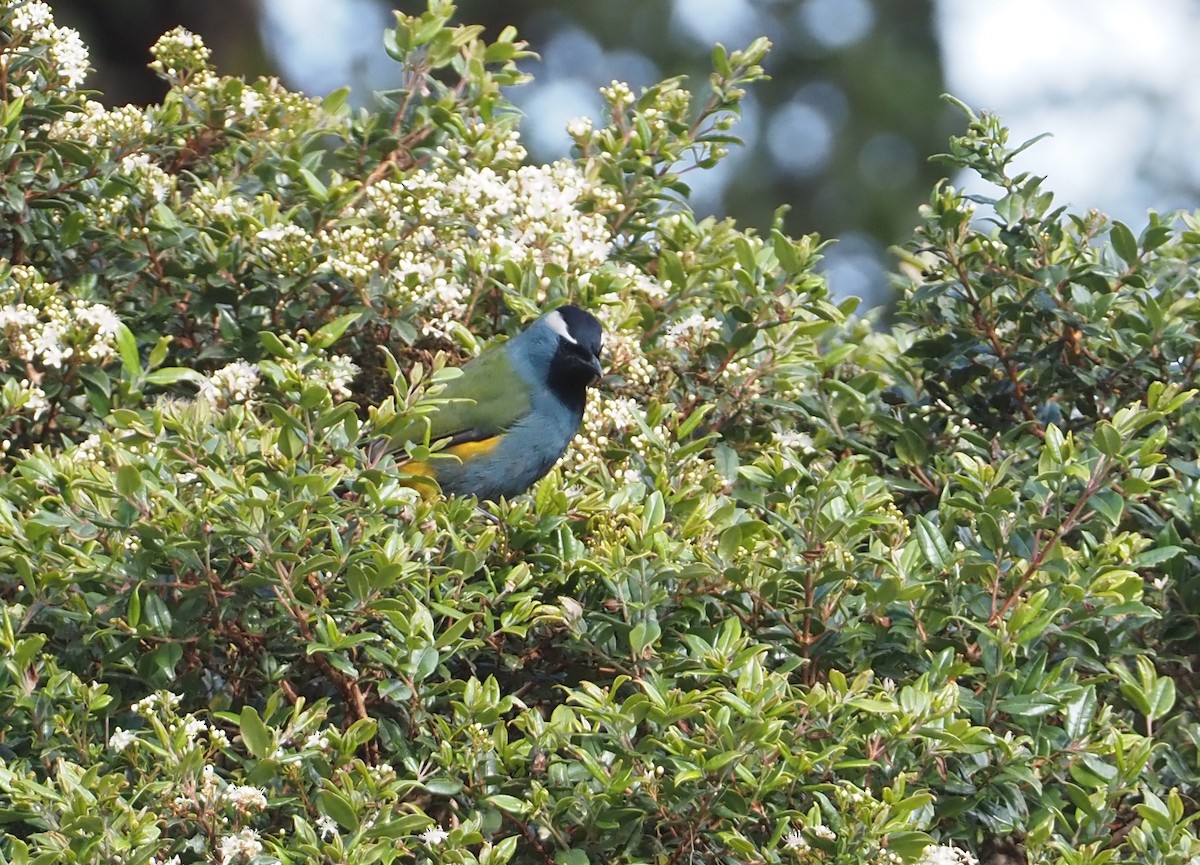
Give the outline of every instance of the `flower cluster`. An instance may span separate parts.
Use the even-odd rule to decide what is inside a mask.
[[[358,366],[346,355],[334,355],[325,359],[324,363],[315,364],[308,372],[308,380],[319,384],[327,390],[336,401],[348,398],[352,395],[349,385],[359,371]]]
[[[301,227],[291,223],[278,223],[259,230],[255,236],[260,255],[276,275],[283,277],[306,271],[312,258],[313,238]]]
[[[225,230],[246,220],[254,218],[256,211],[253,200],[237,194],[220,180],[201,180],[193,186],[190,195],[182,205],[181,216],[188,221],[201,226],[215,225]]]
[[[286,336],[283,341],[289,350],[289,354],[264,363],[259,366],[259,371],[269,386],[279,393],[290,396],[298,396],[309,386],[315,384],[327,391],[335,402],[351,397],[350,384],[360,370],[348,355],[330,355],[326,351]]]
[[[5,65],[14,67],[14,72],[8,76],[9,90],[13,97],[23,96],[43,86],[36,70],[43,69],[47,84],[52,87],[73,90],[82,84],[88,72],[89,54],[77,31],[71,28],[55,26],[50,6],[40,0],[30,0],[15,9],[9,22],[12,32],[12,41],[3,49],[17,56],[43,55],[46,60],[45,64],[30,65],[9,63],[5,57]]]
[[[236,361],[225,366],[208,376],[200,385],[199,395],[214,409],[224,409],[232,405],[246,403],[252,400],[261,378],[257,365],[241,361]]]
[[[206,96],[213,108],[225,112],[225,128],[235,128],[275,145],[284,145],[294,142],[320,128],[328,122],[328,117],[323,113],[320,100],[287,90],[278,79],[273,77],[261,78],[252,83],[215,76],[206,83]],[[232,105],[221,89],[228,86],[235,88],[237,92],[236,106]]]
[[[650,301],[664,301],[670,296],[673,284],[670,279],[659,281],[633,265],[628,263],[622,263],[613,266],[614,276],[621,280],[621,294],[627,296],[640,296]],[[580,280],[582,284],[587,281],[586,276]]]
[[[327,247],[326,268],[357,284],[375,276],[382,260],[387,291],[396,306],[420,312],[433,336],[447,336],[463,317],[473,284],[491,278],[507,281],[506,266],[514,265],[546,284],[549,271],[580,277],[606,264],[612,247],[612,234],[602,213],[582,209],[585,204],[601,210],[608,200],[574,163],[563,161],[550,165],[498,170],[490,165],[461,165],[446,151],[442,162],[395,180],[384,180],[370,186],[359,210],[360,224],[322,235]]]
[[[609,86],[600,88],[601,95],[616,111],[623,111],[634,103],[635,97],[629,84],[614,79]]]
[[[0,389],[0,415],[19,414],[27,415],[36,421],[48,410],[49,404],[45,392],[41,387],[27,379],[12,378],[5,381]]]
[[[177,27],[161,37],[151,49],[151,54],[156,59],[149,65],[152,69],[171,81],[187,81],[192,87],[203,88],[212,84],[216,80],[209,63],[211,51],[205,46],[201,37],[182,27]]]
[[[217,853],[220,865],[230,865],[235,862],[249,862],[264,850],[257,831],[249,828],[244,828],[235,833],[222,837],[218,845]]]
[[[455,160],[468,161],[475,165],[496,167],[500,165],[519,166],[527,156],[527,151],[521,143],[519,130],[514,127],[503,127],[493,123],[486,123],[478,118],[471,118],[466,123],[460,137],[449,139],[437,148],[439,155]]]
[[[964,850],[953,846],[929,845],[923,852],[922,856],[916,865],[977,865],[978,861],[976,857]]]
[[[6,277],[0,277],[0,338],[12,356],[23,361],[37,363],[46,368],[60,368],[69,361],[101,365],[114,357],[120,320],[111,309],[101,304],[77,300],[69,301],[60,296],[57,283],[47,283],[34,268],[16,266]]]
[[[606,332],[605,345],[608,373],[617,375],[625,381],[628,389],[636,393],[645,392],[655,383],[659,376],[657,368],[642,350],[637,334],[618,330]]]
[[[51,140],[71,140],[78,141],[92,148],[103,146],[111,151],[122,152],[144,144],[154,129],[154,122],[146,109],[132,105],[110,108],[95,100],[86,100],[78,109],[68,112],[60,119],[45,127],[46,133]]]
[[[168,173],[152,162],[145,153],[128,154],[122,158],[119,168],[120,173],[146,192],[148,202],[160,203],[165,201],[176,186],[175,176]]]
[[[182,701],[182,696],[171,692],[161,691],[150,694],[132,704],[130,708],[135,713],[147,719],[156,718],[160,711],[165,714],[174,713]]]
[[[571,451],[575,464],[572,471],[584,477],[604,469],[608,466],[603,453],[609,446],[612,438],[636,426],[639,417],[644,424],[644,413],[640,405],[632,399],[598,394],[586,404],[584,416],[580,429],[573,441]],[[627,465],[619,471],[618,477],[623,484],[635,483],[641,479],[639,470],[633,466]]]
[[[694,313],[673,323],[668,328],[663,341],[671,348],[689,347],[693,349],[701,347],[713,337],[719,334],[721,330],[721,322],[698,313]]]

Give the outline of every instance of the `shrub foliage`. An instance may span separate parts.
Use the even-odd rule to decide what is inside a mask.
[[[1009,172],[1015,149],[995,117],[970,113],[947,158],[996,185],[994,200],[938,185],[903,256],[899,325],[881,332],[832,299],[816,272],[821,242],[693,216],[685,173],[722,158],[745,86],[762,76],[765,39],[740,52],[718,48],[703,102],[673,79],[636,94],[617,82],[602,91],[603,119],[573,122],[574,159],[528,166],[504,87],[521,83],[524,46],[509,30],[490,43],[436,0],[385,35],[404,82],[373,114],[215,73],[199,36],[175,30],[154,46],[154,66],[172,87],[160,106],[106,109],[81,90],[87,49],[38,2],[0,4],[0,421],[4,451],[0,477],[0,861],[12,863],[760,863],[963,862],[1004,855],[1039,863],[1195,863],[1200,747],[1194,666],[1200,597],[1196,386],[1198,225],[1191,217],[1152,218],[1141,234],[1099,215],[1056,210],[1040,178]],[[429,411],[457,361],[566,298],[590,308],[605,322],[608,375],[566,460],[527,495],[485,508],[404,486],[393,457],[372,461],[370,443]],[[426,460],[438,443],[415,441],[408,455]]]

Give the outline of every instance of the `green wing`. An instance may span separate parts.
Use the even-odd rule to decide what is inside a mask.
[[[500,346],[485,352],[462,367],[462,375],[448,383],[437,398],[455,400],[441,405],[430,417],[431,442],[449,438],[451,445],[485,440],[503,432],[530,410],[531,400],[528,386],[511,365],[504,347]]]

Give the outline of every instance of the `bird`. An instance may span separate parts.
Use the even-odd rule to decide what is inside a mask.
[[[440,453],[453,455],[459,459],[404,463],[403,473],[435,478],[444,494],[494,501],[524,493],[560,460],[583,420],[588,387],[602,379],[603,330],[597,318],[575,305],[563,305],[543,314],[518,335],[480,354],[461,368],[463,374],[447,383],[437,398],[447,400],[428,416],[430,443],[447,440]],[[424,419],[396,437],[399,441],[424,439]]]

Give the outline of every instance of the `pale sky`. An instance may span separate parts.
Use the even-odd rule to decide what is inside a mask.
[[[1155,0],[1137,3],[1126,0],[939,0],[936,17],[948,90],[975,108],[996,111],[1012,129],[1012,142],[1019,142],[1046,131],[1052,134],[1018,158],[1017,167],[1047,177],[1044,187],[1056,193],[1056,201],[1076,209],[1096,208],[1129,223],[1136,231],[1145,224],[1147,209],[1168,210],[1196,206],[1200,177],[1200,90],[1196,86],[1195,58],[1200,39],[1200,8],[1190,0]]]

